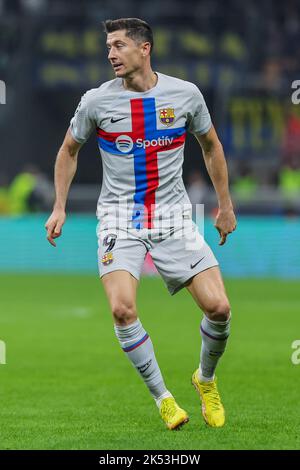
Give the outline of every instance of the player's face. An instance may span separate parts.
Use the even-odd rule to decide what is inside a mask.
[[[143,53],[144,49],[142,44],[138,44],[133,40],[126,36],[126,30],[121,30],[106,34],[107,38],[108,58],[114,70],[117,77],[125,78],[130,76],[142,68],[144,58]]]

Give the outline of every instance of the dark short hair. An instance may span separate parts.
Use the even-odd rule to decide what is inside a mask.
[[[131,38],[136,42],[149,42],[151,46],[150,53],[152,53],[153,48],[154,44],[153,37],[153,33],[151,28],[147,22],[138,18],[120,18],[122,19],[111,20],[107,20],[103,22],[104,30],[105,33],[109,33],[120,30],[126,30],[126,36]]]

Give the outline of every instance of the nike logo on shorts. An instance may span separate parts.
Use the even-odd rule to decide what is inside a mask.
[[[204,258],[203,256],[202,258],[195,263],[196,264],[191,264],[190,267],[192,269],[198,265]]]
[[[123,118],[119,118],[117,119],[111,118],[110,122],[113,123],[115,123],[124,119],[126,118],[124,116]]]

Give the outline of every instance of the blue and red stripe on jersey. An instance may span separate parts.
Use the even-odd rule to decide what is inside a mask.
[[[159,183],[158,158],[157,152],[171,150],[184,145],[186,134],[186,127],[177,128],[157,129],[156,122],[156,115],[155,98],[138,98],[130,100],[131,108],[132,131],[128,132],[107,132],[99,128],[97,130],[99,147],[108,152],[115,155],[120,155],[133,154],[134,158],[135,187],[134,198],[135,205],[132,218],[135,222],[135,228],[139,229],[143,227],[148,228],[153,228],[153,222],[155,202],[155,193]],[[115,141],[120,135],[125,135],[131,138],[133,142],[133,148],[128,151],[120,151],[117,147]],[[152,141],[161,138],[172,138],[172,142],[166,140],[163,145],[152,145],[145,148],[137,146],[136,141],[139,139]]]
[[[132,351],[143,344],[149,337],[150,336],[146,333],[143,338],[142,338],[137,342],[132,345],[125,348],[122,348],[124,352],[128,352]]]

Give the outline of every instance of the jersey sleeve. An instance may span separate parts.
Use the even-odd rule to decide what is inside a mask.
[[[72,118],[70,122],[70,130],[73,137],[77,142],[83,144],[85,143],[96,126],[95,121],[92,115],[91,102],[88,98],[88,91],[82,97]]]
[[[194,85],[193,88],[191,108],[191,112],[189,113],[188,126],[187,128],[189,132],[193,134],[197,133],[202,134],[206,133],[211,128],[212,124],[211,118],[206,104],[203,96],[198,87]]]

